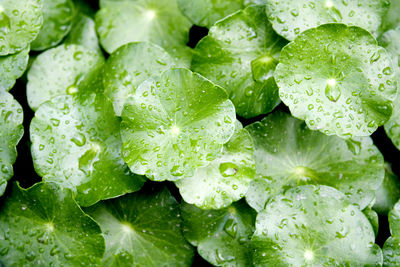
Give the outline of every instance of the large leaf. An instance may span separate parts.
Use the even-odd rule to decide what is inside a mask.
[[[102,46],[109,53],[111,53],[121,46],[130,42],[148,41],[156,44],[162,47],[175,56],[184,53],[186,49],[185,46],[188,39],[188,34],[191,24],[187,18],[182,15],[177,5],[177,0],[137,0],[133,1],[114,1],[106,5],[102,5],[102,7],[97,13],[95,19],[97,31],[99,35]]]
[[[103,266],[188,266],[192,263],[193,250],[183,237],[181,230],[180,206],[166,188],[149,192],[145,191],[124,196],[118,199],[105,201],[85,210],[101,225],[106,242],[106,252],[103,259]]]
[[[254,149],[252,140],[247,130],[243,128],[239,121],[237,122],[235,132],[229,141],[223,148],[222,154],[208,165],[197,169],[192,177],[185,178],[178,181],[176,183],[182,197],[185,201],[204,209],[218,209],[229,206],[233,202],[242,198],[247,191],[250,183],[253,179],[256,172],[256,168],[253,156]]]
[[[239,10],[244,8],[244,0],[178,0],[178,5],[183,14],[184,14],[196,25],[210,28],[217,21],[224,18],[229,15]]]
[[[61,42],[63,38],[67,35],[71,28],[74,16],[74,5],[72,0],[42,0],[43,24],[39,33],[37,37],[31,44],[31,50],[41,51],[54,46]]]
[[[38,35],[43,23],[42,8],[42,0],[0,0],[0,57],[9,54],[13,54],[22,50],[28,46]]]
[[[279,54],[281,49],[286,42],[275,33],[265,16],[263,6],[251,6],[243,10],[218,22],[211,28],[208,36],[202,39],[196,47],[192,62],[192,69],[197,72],[208,78],[228,91],[230,98],[233,102],[239,115],[247,118],[266,113],[272,110],[279,102],[278,89],[274,80],[273,75],[279,58]]]
[[[299,34],[308,29],[313,28],[326,23],[342,23],[361,27],[371,32],[377,38],[378,32],[381,22],[381,18],[388,10],[390,2],[385,0],[373,0],[365,1],[361,0],[349,1],[337,0],[315,1],[301,0],[297,1],[287,0],[268,0],[266,6],[268,18],[277,32],[289,40],[294,40]]]
[[[83,206],[89,206],[103,199],[108,199],[139,190],[143,184],[143,178],[132,174],[122,160],[120,149],[122,144],[120,136],[120,120],[115,116],[111,103],[102,95],[96,95],[92,94],[84,100],[71,96],[66,95],[56,97],[40,106],[36,112],[30,127],[30,135],[32,143],[32,155],[36,172],[46,180],[55,182],[66,188],[70,188],[75,191],[78,203]]]
[[[169,180],[176,180],[193,175],[195,169],[209,164],[222,152],[223,144],[227,143],[234,132],[235,126],[235,110],[225,91],[201,76],[186,69],[173,69],[165,72],[158,78],[150,78],[140,85],[135,92],[126,102],[122,114],[121,134],[123,142],[122,157],[134,173],[145,175],[149,178],[156,181]]]
[[[368,137],[345,140],[335,136],[327,136],[321,133],[308,129],[304,123],[282,112],[278,112],[268,116],[262,120],[246,127],[253,138],[255,146],[255,156],[257,171],[257,180],[252,183],[246,197],[251,206],[257,210],[261,210],[269,198],[292,187],[305,184],[320,184],[332,186],[341,191],[349,198],[352,203],[359,205],[362,210],[373,201],[376,191],[382,183],[384,176],[384,163],[382,155],[373,144],[372,139]]]
[[[289,106],[293,116],[305,120],[308,126],[314,130],[319,130],[329,135],[335,134],[339,136],[347,138],[355,136],[368,136],[389,119],[392,113],[392,103],[397,93],[397,82],[391,58],[384,48],[379,47],[374,37],[365,30],[357,27],[348,27],[342,24],[326,24],[304,32],[282,50],[279,63],[275,72],[276,81],[280,89],[280,96],[283,102]]]
[[[98,266],[105,250],[104,239],[101,234],[100,226],[82,211],[74,200],[70,190],[60,188],[54,184],[40,183],[26,190],[15,184],[10,196],[5,199],[0,211],[0,260],[7,266]]]
[[[241,201],[233,204],[226,208],[217,210],[203,210],[186,203],[182,203],[182,216],[184,220],[184,227],[183,232],[186,238],[192,245],[197,246],[198,253],[205,259],[216,266],[251,266],[251,257],[250,238],[254,231],[254,226],[256,214],[245,202]]]
[[[256,222],[256,230],[252,239],[254,250],[253,259],[255,266],[377,266],[382,265],[382,253],[379,247],[374,243],[375,239],[373,228],[362,212],[356,207],[348,203],[344,195],[333,188],[325,186],[306,185],[291,189],[269,201],[265,209],[258,214]]]
[[[72,45],[62,45],[46,51],[38,56],[33,63],[28,73],[27,94],[29,106],[35,111],[42,103],[59,95],[70,94],[72,95],[78,92],[80,83],[94,72],[104,63],[104,59],[102,55],[81,45],[70,44]]]
[[[7,181],[13,176],[13,169],[12,165],[15,161],[17,156],[17,152],[16,147],[23,135],[24,131],[22,123],[23,121],[23,111],[20,105],[9,93],[0,91],[0,196],[2,196],[5,190],[7,185]]]
[[[174,66],[174,60],[165,50],[158,46],[151,43],[138,42],[140,43],[130,43],[122,46],[112,53],[108,59],[104,69],[104,75],[103,80],[105,88],[105,95],[112,100],[115,112],[120,117],[125,102],[128,97],[135,92],[136,88],[144,81],[151,76],[158,76],[163,72]]]
[[[14,54],[4,56],[0,56],[0,77],[1,75],[0,84],[0,91],[9,91],[14,85],[17,79],[22,76],[28,64],[29,54],[29,46],[21,51]]]

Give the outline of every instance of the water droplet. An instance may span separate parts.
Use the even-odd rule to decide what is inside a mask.
[[[333,102],[337,102],[339,99],[341,95],[341,92],[336,82],[337,81],[333,79],[329,79],[325,90],[325,94],[328,99]]]
[[[84,134],[80,133],[78,133],[76,137],[71,138],[71,141],[77,145],[77,146],[81,147],[85,145],[86,143],[86,138]]]
[[[237,233],[237,225],[233,218],[229,218],[225,223],[224,228],[223,228],[226,233],[233,238],[235,238]]]
[[[237,165],[233,163],[227,162],[223,163],[222,162],[219,166],[219,170],[221,174],[223,177],[227,177],[235,175],[238,171],[239,169]]]

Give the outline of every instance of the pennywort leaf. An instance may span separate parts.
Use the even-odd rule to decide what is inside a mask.
[[[350,202],[356,204],[363,209],[373,201],[375,192],[382,183],[384,176],[384,162],[381,154],[369,137],[345,140],[335,136],[327,136],[316,131],[312,131],[302,122],[281,111],[268,116],[262,120],[246,127],[254,141],[255,149],[255,158],[257,170],[257,180],[252,183],[246,197],[249,204],[257,210],[262,210],[268,199],[273,196],[295,186],[307,184],[321,184],[331,186],[343,192]]]
[[[6,198],[0,213],[0,260],[8,266],[24,266],[28,265],[39,266],[98,266],[104,252],[104,239],[101,234],[101,230],[97,223],[84,213],[73,199],[72,192],[67,189],[63,189],[52,183],[39,183],[28,189],[22,189],[18,184],[14,185],[10,196]]]
[[[172,69],[162,73],[160,77],[148,79],[140,85],[132,96],[127,99],[122,113],[121,134],[123,142],[122,151],[122,157],[134,173],[145,175],[150,179],[158,181],[167,180],[176,180],[192,176],[196,168],[207,165],[220,155],[224,144],[228,142],[234,132],[235,126],[235,109],[224,90],[203,77],[186,69]]]
[[[29,56],[29,46],[17,53],[4,56],[0,56],[0,73],[1,77],[0,82],[0,91],[9,91],[14,85],[17,79],[21,77],[26,69],[28,64]]]
[[[392,113],[392,105],[397,93],[397,81],[395,77],[395,70],[390,57],[386,50],[378,46],[376,41],[370,33],[358,27],[351,27],[341,24],[327,24],[305,31],[283,49],[280,57],[280,61],[275,72],[276,81],[279,87],[279,93],[282,100],[290,109],[293,116],[305,120],[310,129],[319,130],[328,135],[336,135],[347,138],[355,136],[368,136],[389,119]]]
[[[32,156],[36,172],[46,180],[57,183],[63,188],[69,188],[73,190],[80,205],[89,206],[101,200],[115,197],[139,190],[143,184],[144,179],[131,173],[121,157],[120,119],[115,116],[111,103],[102,95],[92,94],[85,99],[66,95],[58,96],[40,106],[36,112],[30,127],[30,136],[32,143]]]
[[[236,13],[216,23],[210,30],[208,36],[202,39],[196,47],[192,62],[192,69],[197,72],[206,77],[227,90],[231,99],[235,105],[238,115],[248,118],[269,112],[279,103],[278,90],[273,75],[279,58],[279,54],[281,49],[286,42],[276,34],[267,20],[264,13],[264,7],[260,6],[250,6],[244,10]]]

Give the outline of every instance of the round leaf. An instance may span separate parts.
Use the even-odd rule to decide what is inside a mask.
[[[0,56],[0,73],[1,77],[0,82],[0,91],[8,91],[14,86],[16,79],[22,76],[27,67],[29,56],[29,46],[21,51],[14,54],[4,56]]]
[[[7,185],[7,181],[13,176],[13,169],[12,165],[15,161],[17,156],[17,152],[16,147],[23,135],[24,131],[22,123],[23,123],[23,111],[20,105],[9,93],[0,91],[0,196],[2,196],[5,190]]]
[[[0,57],[9,54],[13,54],[24,49],[37,37],[43,22],[42,9],[41,0],[26,0],[22,1],[10,0],[0,0]]]
[[[186,203],[182,203],[182,215],[184,222],[183,232],[186,238],[192,245],[197,246],[197,251],[202,257],[215,266],[251,266],[251,257],[250,238],[254,231],[254,226],[256,214],[244,201],[239,201],[226,208],[217,210],[203,210]]]
[[[183,237],[181,230],[181,221],[179,211],[179,205],[167,189],[165,188],[161,190],[154,190],[151,192],[141,192],[128,195],[112,200],[102,202],[85,210],[100,224],[106,241],[106,251],[103,260],[103,266],[190,266],[193,256],[193,250]]]
[[[163,72],[174,66],[174,61],[165,50],[156,45],[149,43],[128,43],[130,44],[123,45],[110,55],[104,68],[104,76],[103,81],[105,88],[105,95],[112,100],[115,112],[120,117],[125,102],[129,95],[133,94],[138,86],[149,77],[154,76],[158,76]]]
[[[27,94],[29,106],[35,111],[42,103],[59,95],[70,94],[74,94],[78,92],[80,83],[93,72],[97,71],[97,68],[101,66],[104,62],[103,56],[94,51],[80,45],[62,45],[44,52],[37,57],[33,63],[28,73]]]
[[[266,11],[269,19],[277,33],[289,40],[294,40],[299,34],[308,29],[316,27],[323,24],[332,23],[342,23],[355,26],[358,26],[367,30],[377,37],[380,24],[381,24],[381,17],[388,11],[389,5],[389,1],[383,0],[357,1],[337,0],[315,1],[300,0],[294,2],[290,0],[268,0],[266,7]]]
[[[400,237],[400,199],[394,206],[392,210],[390,211],[388,216],[391,234],[394,236]]]
[[[100,54],[102,53],[101,49],[99,45],[99,41],[96,33],[94,21],[88,16],[81,13],[78,13],[75,17],[73,23],[72,28],[64,42],[66,44],[77,44],[82,45],[94,51],[96,51]]]
[[[254,141],[255,149],[255,157],[257,172],[257,181],[252,183],[246,197],[251,206],[257,210],[261,210],[269,198],[292,187],[305,184],[321,184],[331,186],[341,191],[349,198],[350,202],[359,205],[362,210],[371,203],[375,196],[375,192],[382,183],[384,176],[384,162],[381,154],[369,137],[345,140],[335,136],[327,136],[319,132],[309,130],[303,122],[293,118],[286,113],[278,112],[268,116],[262,120],[246,127]]]
[[[250,6],[244,10],[236,13],[215,24],[210,30],[208,36],[202,39],[196,47],[192,62],[192,69],[206,77],[227,90],[231,99],[235,105],[237,113],[241,116],[247,118],[270,112],[279,102],[278,89],[274,80],[273,76],[279,57],[280,50],[286,42],[275,33],[265,16],[263,6]]]
[[[173,50],[186,45],[188,38],[188,34],[191,24],[187,18],[183,16],[178,8],[176,0],[137,0],[133,1],[117,1],[102,8],[98,11],[95,17],[96,26],[103,48],[109,53],[111,53],[121,46],[130,42],[147,41],[152,42],[162,47],[172,54]]]
[[[385,131],[387,135],[391,140],[398,150],[400,150],[400,93],[396,99],[395,98],[394,104],[393,113],[390,119],[384,126]],[[400,76],[400,71],[398,73]]]
[[[335,134],[339,136],[348,138],[354,136],[368,136],[376,130],[378,126],[382,125],[390,118],[392,111],[392,102],[395,98],[397,93],[397,83],[393,64],[389,55],[386,50],[378,46],[376,40],[366,31],[357,27],[348,27],[342,24],[326,24],[304,32],[282,50],[279,63],[275,72],[276,81],[280,90],[280,96],[283,102],[289,106],[293,116],[305,120],[308,126],[314,130],[319,130],[329,135]]]
[[[185,201],[204,209],[220,209],[228,206],[233,202],[242,198],[247,191],[250,183],[254,177],[256,172],[256,168],[253,156],[254,149],[252,140],[247,130],[242,128],[241,122],[237,122],[235,132],[229,141],[223,148],[222,154],[208,165],[197,169],[192,177],[185,178],[178,181],[176,183],[182,197]]]
[[[46,180],[55,182],[64,187],[73,189],[76,193],[76,199],[81,206],[89,206],[103,199],[108,199],[139,190],[143,184],[143,178],[133,175],[125,164],[121,157],[120,121],[114,114],[111,103],[102,95],[96,95],[92,94],[84,100],[66,95],[56,97],[40,106],[36,112],[30,127],[30,135],[32,143],[32,153],[35,171]]]
[[[40,51],[54,46],[61,42],[63,38],[67,35],[71,28],[74,16],[74,5],[72,0],[42,0],[43,23],[42,27],[37,37],[31,44],[31,49],[36,51]]]
[[[229,15],[239,10],[244,8],[243,0],[178,0],[178,5],[183,14],[189,18],[196,25],[210,28],[217,21],[224,18]]]
[[[385,167],[385,174],[384,179],[381,185],[376,192],[376,199],[373,208],[377,212],[382,215],[387,215],[390,210],[391,210],[398,199],[400,199],[400,181],[398,177],[393,173],[390,166],[386,162]]]
[[[71,190],[62,189],[54,184],[39,183],[26,190],[14,185],[11,195],[5,199],[0,212],[0,260],[7,266],[98,266],[104,251],[104,239],[101,234],[100,226],[84,213],[73,199]]]
[[[400,238],[398,237],[389,237],[385,243],[383,247],[384,266],[391,267],[393,267],[400,266]]]
[[[121,134],[123,142],[122,157],[134,173],[145,175],[149,178],[156,181],[169,180],[176,180],[193,175],[195,169],[209,164],[222,152],[223,144],[227,143],[234,132],[235,126],[235,110],[233,104],[228,98],[226,92],[203,77],[186,69],[172,69],[163,73],[160,77],[146,80],[126,102],[122,114]]]
[[[269,201],[265,209],[258,214],[256,222],[256,230],[252,239],[252,244],[254,249],[253,260],[255,266],[363,266],[367,265],[374,266],[382,265],[382,253],[379,247],[374,243],[375,239],[374,232],[368,220],[360,210],[346,201],[343,194],[331,187],[307,185],[291,189]]]
[[[377,212],[373,210],[369,207],[367,207],[362,211],[369,221],[374,231],[375,235],[375,237],[377,237],[379,229],[379,218]]]

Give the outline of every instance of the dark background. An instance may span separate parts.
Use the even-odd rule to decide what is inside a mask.
[[[10,183],[14,180],[18,181],[21,185],[21,186],[26,188],[41,180],[34,170],[30,149],[29,132],[29,125],[34,113],[27,104],[25,79],[21,77],[10,92],[22,106],[24,111],[24,126],[25,132],[23,137],[17,148],[18,152],[18,156],[15,164],[14,165],[14,177]],[[381,126],[372,136],[375,144],[383,154],[386,161],[392,164],[393,171],[396,175],[400,175],[400,166],[397,162],[400,157],[400,151],[396,149],[387,136],[383,128]],[[376,241],[378,245],[382,246],[390,234],[388,224],[387,216],[379,216],[379,223],[380,223],[378,236]],[[195,47],[198,41],[208,33],[208,29],[201,27],[193,26],[190,32],[188,46]],[[172,182],[155,183],[155,182],[148,181],[146,186],[159,186],[163,184],[167,186],[179,202],[182,200],[177,189]],[[193,266],[212,266],[203,259],[196,253],[192,267]],[[248,120],[239,117],[239,119],[243,124],[245,126],[264,117],[264,115]],[[283,110],[289,112],[286,106],[281,103],[277,108],[277,110]],[[8,186],[5,196],[9,193],[11,186]],[[94,4],[94,8],[98,8],[97,4]]]

